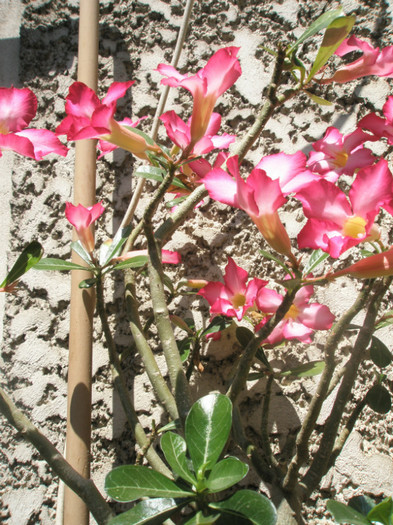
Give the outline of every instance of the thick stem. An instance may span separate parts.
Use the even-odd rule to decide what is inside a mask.
[[[149,441],[139,420],[131,401],[122,369],[119,358],[109,325],[106,313],[103,292],[102,281],[99,277],[97,280],[97,309],[102,325],[108,349],[111,369],[114,385],[118,393],[120,399],[129,424],[139,446],[143,449],[147,449],[146,457],[152,467],[166,476],[171,477],[171,474],[169,470],[152,447],[146,448]]]
[[[14,428],[21,434],[23,438],[34,446],[51,468],[70,489],[84,502],[99,525],[106,525],[114,514],[109,506],[91,479],[87,479],[82,476],[69,464],[55,447],[31,422],[15,405],[0,387],[0,410]]]
[[[261,432],[262,447],[266,458],[269,464],[273,469],[277,475],[279,472],[279,465],[276,459],[273,454],[271,447],[269,436],[268,428],[269,416],[271,393],[274,378],[273,375],[269,375],[265,389],[265,393],[262,405]]]
[[[336,367],[335,358],[335,353],[337,346],[355,315],[364,307],[370,290],[368,285],[364,285],[355,302],[333,327],[327,340],[324,348],[325,362],[325,367],[320,380],[316,391],[311,401],[305,418],[303,422],[296,441],[296,453],[288,468],[288,471],[283,483],[284,488],[289,491],[293,489],[297,483],[299,470],[308,457],[308,451],[309,439],[314,429],[323,403],[326,398],[332,376]]]
[[[358,334],[353,349],[348,365],[344,374],[331,412],[325,424],[321,441],[317,452],[310,467],[304,477],[302,483],[307,498],[318,485],[321,479],[326,473],[339,426],[354,383],[356,379],[359,366],[372,336],[379,307],[382,299],[391,282],[391,278],[386,282],[380,282],[370,300],[363,325]]]
[[[146,339],[140,320],[138,308],[138,303],[136,297],[134,272],[127,270],[125,274],[126,288],[125,296],[127,312],[131,330],[137,350],[143,361],[147,373],[155,393],[163,406],[164,406],[173,420],[176,420],[179,416],[175,400],[166,383],[157,364],[153,353]]]

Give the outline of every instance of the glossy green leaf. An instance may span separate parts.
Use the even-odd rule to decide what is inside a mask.
[[[369,390],[366,396],[366,401],[368,406],[377,413],[384,414],[390,411],[391,407],[391,397],[389,392],[384,386],[380,384],[376,384]]]
[[[329,26],[329,24],[337,18],[343,16],[343,9],[340,7],[339,9],[328,11],[324,13],[316,19],[298,39],[286,52],[287,56],[291,55],[302,43],[324,29]]]
[[[248,472],[248,465],[244,463],[235,457],[229,457],[220,461],[214,465],[206,482],[206,486],[210,492],[218,492],[226,489],[234,485],[243,479]]]
[[[370,357],[372,360],[378,367],[383,368],[387,366],[391,363],[393,358],[391,352],[387,347],[381,340],[374,336],[373,335],[369,349],[370,351]]]
[[[123,127],[124,127],[133,133],[134,133],[144,138],[145,139],[147,144],[152,145],[156,145],[156,144],[152,138],[148,135],[139,129],[131,126],[123,125]]]
[[[378,330],[387,326],[391,326],[389,325],[393,324],[393,310],[390,310],[385,312],[380,321],[376,324],[375,329],[376,330]]]
[[[156,498],[139,502],[130,510],[119,515],[109,521],[109,525],[160,525],[180,508],[185,505],[188,501],[181,500],[177,500],[170,498]]]
[[[323,40],[306,82],[308,83],[314,76],[326,63],[346,37],[351,30],[355,22],[355,16],[343,16],[338,18],[337,18],[330,23],[325,32]]]
[[[272,369],[271,368],[270,364],[265,354],[264,350],[260,347],[257,351],[255,355],[257,359],[261,361],[268,369]]]
[[[39,261],[33,268],[37,270],[50,271],[55,270],[59,271],[82,270],[87,271],[91,271],[91,268],[73,263],[68,261],[64,261],[63,259],[51,258],[44,258]]]
[[[161,438],[160,444],[163,452],[168,463],[175,474],[192,485],[196,484],[195,478],[188,468],[186,457],[186,442],[181,436],[172,432],[166,432]]]
[[[351,497],[348,503],[350,507],[361,513],[362,515],[367,516],[368,512],[370,512],[371,509],[375,507],[375,504],[373,500],[367,496],[363,495],[362,495]]]
[[[184,338],[176,341],[177,346],[181,359],[182,362],[184,362],[188,359],[193,343],[193,338],[187,337]]]
[[[31,241],[24,249],[19,256],[3,281],[0,286],[2,288],[16,281],[31,268],[36,266],[39,262],[43,254],[43,249],[40,243],[36,241]]]
[[[205,330],[201,333],[201,337],[222,331],[229,327],[231,325],[233,321],[232,319],[225,316],[217,316],[213,318],[213,319]]]
[[[264,250],[259,250],[259,251],[263,257],[269,260],[271,260],[275,262],[285,270],[285,272],[291,276],[292,276],[291,270],[286,266],[284,262],[279,259],[279,258],[268,252]]]
[[[329,257],[329,254],[325,252],[320,249],[317,249],[312,252],[305,267],[303,271],[303,275],[306,276],[310,273]]]
[[[328,500],[327,505],[327,509],[333,516],[338,523],[344,523],[354,525],[370,525],[370,521],[358,511],[342,503],[332,500]]]
[[[92,264],[91,258],[89,254],[79,240],[78,241],[72,242],[71,245],[72,250],[76,253],[86,262],[90,265]]]
[[[244,326],[240,326],[236,328],[236,337],[239,342],[243,348],[245,348],[251,340],[252,341],[255,337],[255,335],[251,330]]]
[[[157,431],[158,434],[169,431],[174,430],[179,430],[183,427],[182,426],[180,419],[175,419],[177,420],[171,421],[159,429]]]
[[[285,371],[280,373],[280,376],[285,377],[290,376],[294,376],[299,378],[304,377],[310,377],[321,374],[323,372],[325,365],[325,361],[313,361],[306,363],[290,370]]]
[[[254,491],[248,490],[240,490],[226,500],[221,502],[210,503],[208,507],[218,510],[224,511],[228,513],[245,517],[255,525],[275,525],[277,518],[275,507],[269,499],[262,495]]]
[[[393,525],[393,502],[391,497],[386,498],[380,503],[373,507],[367,515],[368,519],[373,522],[378,522],[384,525]]]
[[[180,488],[171,480],[160,473],[144,466],[134,465],[127,465],[118,467],[113,470],[106,476],[105,485],[105,489],[109,496],[118,501],[123,502],[128,502],[133,501],[142,497],[163,498],[182,498],[193,497],[193,493]]]
[[[212,468],[217,461],[227,441],[231,427],[232,419],[232,404],[228,397],[224,395],[215,393],[205,396],[194,403],[186,419],[185,428],[185,437],[189,453],[193,463],[198,480],[203,478],[204,471]]]
[[[183,524],[186,525],[210,525],[215,523],[219,517],[219,513],[212,513],[212,514],[208,516],[204,516],[202,512],[200,511],[199,511],[190,519]]]
[[[81,289],[87,289],[93,287],[96,283],[97,279],[95,278],[88,278],[90,279],[86,279],[80,282],[78,286]]]
[[[319,105],[326,106],[331,106],[333,105],[332,102],[331,102],[308,91],[304,89],[303,92],[315,103]]]
[[[188,195],[183,195],[185,196],[178,197],[169,201],[165,202],[165,207],[167,208],[171,208],[177,206],[187,199]]]
[[[113,267],[113,270],[123,270],[129,268],[138,268],[142,267],[146,265],[149,259],[147,255],[139,255],[141,256],[136,256],[118,263]]]
[[[111,244],[109,245],[105,244],[101,246],[100,255],[100,265],[103,267],[109,263],[111,259],[119,255],[123,246],[127,240],[132,230],[132,226],[129,226],[125,228],[119,228],[115,235]]]

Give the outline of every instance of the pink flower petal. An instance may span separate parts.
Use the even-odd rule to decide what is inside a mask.
[[[63,145],[53,132],[45,129],[25,129],[17,133],[18,136],[27,138],[32,143],[34,150],[34,156],[35,160],[41,160],[45,156],[52,153],[65,157],[67,155],[68,149],[65,145]]]
[[[37,108],[37,99],[33,92],[27,88],[18,89],[13,87],[10,88],[0,87],[0,133],[5,134],[11,132],[17,132],[27,127],[35,115]]]

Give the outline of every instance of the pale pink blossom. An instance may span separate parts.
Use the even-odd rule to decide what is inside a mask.
[[[128,128],[135,126],[129,119],[119,122],[114,119],[117,100],[125,95],[126,91],[135,82],[129,81],[127,82],[115,82],[109,87],[107,95],[100,101],[94,91],[81,82],[75,82],[70,86],[65,105],[67,116],[60,124],[55,132],[59,135],[66,134],[68,140],[99,139],[101,148],[104,154],[113,149],[108,147],[108,142],[129,152],[142,159],[148,159],[146,151],[159,152],[160,148],[156,145],[147,144],[146,139]]]
[[[181,74],[172,66],[164,64],[159,64],[157,70],[163,75],[167,77],[161,81],[161,83],[173,87],[183,87],[193,94],[194,102],[191,120],[191,148],[195,145],[206,133],[213,110],[217,100],[224,92],[232,86],[241,74],[241,70],[237,55],[239,48],[233,47],[227,47],[219,50],[210,58],[205,67],[198,71],[196,75],[190,76]]]
[[[340,174],[354,175],[355,170],[374,164],[375,159],[372,153],[369,149],[363,147],[364,142],[371,139],[371,136],[358,129],[347,135],[343,136],[338,129],[329,126],[323,138],[313,143],[313,149],[310,153],[307,165],[312,171],[320,174],[325,179],[335,183]]]
[[[298,291],[290,308],[286,314],[283,320],[279,322],[268,337],[264,342],[273,345],[285,340],[295,339],[307,343],[311,342],[311,334],[316,330],[326,330],[330,329],[335,318],[327,306],[316,303],[309,303],[311,297],[314,291],[313,286],[309,285],[303,287]],[[283,297],[278,293],[273,290],[262,288],[258,294],[256,301],[257,308],[262,312],[268,314],[274,314],[282,303]],[[269,315],[254,329],[257,331],[266,323],[270,316]]]
[[[335,72],[333,76],[327,79],[318,80],[322,84],[328,84],[333,82],[342,83],[346,82],[366,76],[372,75],[389,78],[393,77],[393,46],[384,47],[380,52],[379,48],[375,48],[366,42],[352,35],[349,39],[345,39],[336,51],[335,54],[342,57],[353,51],[362,51],[362,56],[355,61],[341,67]]]
[[[392,186],[393,180],[386,161],[382,158],[377,164],[361,169],[351,187],[348,196],[334,184],[325,180],[311,183],[297,193],[296,197],[302,202],[305,215],[309,219],[305,226],[298,235],[298,245],[300,249],[304,248],[321,249],[334,257],[338,257],[346,250],[366,240],[370,234],[376,217],[381,207],[392,198]]]
[[[105,209],[100,202],[90,207],[86,207],[80,204],[76,206],[69,202],[66,202],[65,214],[67,219],[75,228],[80,241],[88,253],[92,253],[94,249],[94,236],[90,225],[97,220],[102,215]]]
[[[218,201],[244,210],[254,222],[265,239],[273,249],[297,262],[291,251],[290,239],[280,219],[277,211],[286,201],[281,190],[279,180],[273,180],[262,170],[254,168],[245,182],[239,172],[237,157],[230,157],[227,162],[227,169],[232,175],[220,168],[215,168],[205,175],[202,181],[209,193],[210,197]]]
[[[260,289],[265,286],[268,282],[257,278],[252,279],[247,283],[248,277],[248,273],[243,269],[236,265],[232,258],[229,257],[224,276],[224,284],[216,281],[210,282],[205,286],[199,290],[198,294],[205,298],[210,304],[210,310],[212,314],[221,314],[241,320],[249,308],[254,306],[257,295]]]
[[[2,150],[11,150],[28,157],[38,160],[51,153],[66,156],[68,148],[62,144],[53,132],[45,129],[26,129],[35,115],[37,108],[37,99],[33,92],[27,88],[18,89],[13,87],[9,88],[2,87],[0,90],[0,157]]]

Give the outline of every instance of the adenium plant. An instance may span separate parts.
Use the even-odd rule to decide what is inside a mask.
[[[118,466],[105,478],[107,495],[119,502],[139,502],[117,516],[91,481],[84,480],[17,408],[5,392],[1,391],[0,408],[12,425],[34,444],[57,474],[84,500],[98,524],[129,525],[167,523],[205,524],[210,523],[251,523],[258,525],[302,523],[301,510],[341,452],[365,406],[383,415],[391,410],[391,395],[385,369],[392,363],[392,352],[374,333],[393,323],[393,312],[387,307],[393,275],[393,249],[380,221],[382,214],[393,215],[393,177],[387,160],[372,153],[373,143],[393,143],[392,96],[385,103],[382,116],[366,114],[346,136],[330,125],[321,138],[312,144],[310,154],[280,152],[262,156],[252,167],[243,168],[243,160],[275,110],[297,95],[306,94],[313,103],[327,103],[312,90],[370,75],[393,77],[392,48],[378,49],[350,34],[355,20],[340,9],[325,12],[297,40],[266,51],[275,56],[275,66],[265,101],[253,127],[242,136],[220,132],[223,116],[214,111],[218,99],[235,84],[242,72],[237,47],[219,48],[198,72],[181,73],[172,65],[157,64],[163,85],[187,90],[191,94],[188,121],[171,109],[159,115],[168,137],[161,143],[136,127],[145,119],[116,121],[116,103],[135,82],[114,82],[102,100],[81,81],[71,84],[65,103],[65,117],[54,132],[28,128],[37,108],[36,96],[27,88],[0,88],[0,150],[9,149],[37,161],[49,153],[65,155],[68,149],[56,137],[65,135],[68,141],[98,139],[99,157],[119,147],[146,163],[136,169],[135,176],[149,179],[156,186],[138,220],[125,219],[113,238],[96,244],[92,227],[106,210],[101,202],[89,207],[65,202],[65,216],[79,238],[70,245],[82,260],[80,265],[62,258],[44,257],[40,243],[34,240],[24,249],[1,284],[0,291],[16,293],[19,280],[32,268],[42,271],[84,270],[89,276],[78,285],[82,288],[96,288],[98,314],[108,349],[113,381],[141,454],[137,462],[145,461],[151,464]],[[242,211],[260,245],[258,264],[253,272],[240,267],[241,255],[228,257],[221,281],[208,281],[206,274],[181,280],[165,274],[163,264],[181,265],[181,254],[165,249],[166,244],[183,223],[215,201]],[[142,429],[127,386],[126,371],[115,343],[105,301],[105,281],[115,271],[124,271],[125,307],[134,344],[169,427]],[[273,385],[288,376],[297,380],[315,376],[315,388],[294,439],[283,447],[287,455],[284,463],[277,459],[283,451],[268,430]],[[209,337],[217,341],[229,327],[234,328],[233,346],[240,350],[227,384],[210,384],[210,394],[201,396],[200,375],[204,373],[204,348]],[[320,300],[311,299],[316,290],[347,276],[359,280],[359,294],[353,305],[339,318]],[[259,381],[263,391],[260,433],[254,437],[247,433],[247,421],[240,409],[240,401],[249,381]],[[295,367],[286,361],[285,348],[295,344],[310,345],[317,330],[324,339],[318,361],[304,360]],[[180,317],[171,301],[187,296],[205,302],[206,318],[200,328],[193,319]],[[373,373],[354,408],[347,408],[360,368],[365,361]],[[295,240],[288,232],[283,215],[289,204],[300,213],[303,224]],[[329,58],[346,56],[351,50],[361,50],[363,56],[328,75]],[[303,44],[323,30],[324,35],[314,60],[307,64],[307,54],[300,59]],[[313,441],[322,404],[337,389],[319,441]],[[140,275],[147,283],[152,309],[146,320],[141,313]],[[252,470],[264,486],[253,490],[234,487]],[[337,349],[345,337],[350,337],[352,349],[348,358],[338,356]],[[380,515],[378,505],[355,523],[374,523]],[[338,519],[350,517],[350,512],[332,502],[328,508]],[[160,446],[165,460],[155,451],[155,440],[161,433]],[[160,368],[154,352],[162,352],[166,365]],[[359,312],[363,312],[362,324],[352,322]],[[266,270],[267,262],[275,267],[273,276]],[[154,322],[156,337],[150,338],[149,329]]]

